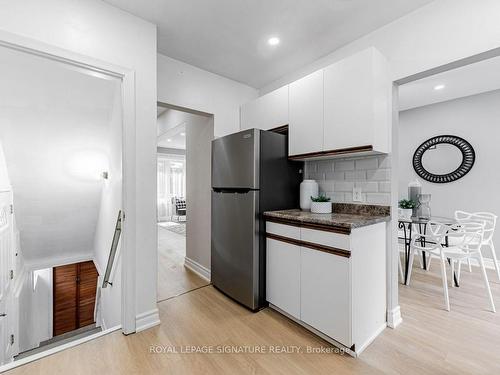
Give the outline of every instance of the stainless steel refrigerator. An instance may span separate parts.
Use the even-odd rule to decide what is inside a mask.
[[[301,171],[304,163],[287,160],[287,135],[256,129],[250,129],[217,139],[212,142],[212,195],[211,278],[214,286],[228,296],[254,311],[266,306],[265,289],[265,225],[262,215],[264,211],[295,208],[299,206],[299,185],[302,179]]]

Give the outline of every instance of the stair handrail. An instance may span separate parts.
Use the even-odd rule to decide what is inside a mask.
[[[112,286],[112,282],[109,281],[116,254],[121,233],[122,229],[122,212],[123,211],[119,210],[118,217],[117,219],[114,233],[110,252],[104,277],[103,281],[102,288],[106,288],[108,284]]]

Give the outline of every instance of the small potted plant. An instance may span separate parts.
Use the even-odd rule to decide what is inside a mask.
[[[408,220],[412,220],[411,219],[413,213],[413,209],[416,207],[416,203],[413,200],[403,199],[399,201],[398,206],[399,207],[398,212],[400,218]]]
[[[314,213],[331,213],[332,211],[332,205],[329,197],[320,194],[319,196],[315,197],[311,197],[311,212]]]

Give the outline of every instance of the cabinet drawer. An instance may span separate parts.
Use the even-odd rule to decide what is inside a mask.
[[[298,246],[272,239],[267,239],[266,264],[266,300],[296,318],[300,320],[300,247]]]
[[[350,237],[351,236],[337,233],[318,230],[306,228],[300,228],[301,234],[301,240],[307,242],[345,250],[350,250]]]
[[[300,227],[289,225],[282,224],[271,222],[267,222],[266,225],[266,232],[269,233],[281,236],[298,240],[300,240]]]

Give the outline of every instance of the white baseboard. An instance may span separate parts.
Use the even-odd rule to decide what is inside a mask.
[[[402,323],[402,320],[400,307],[399,305],[392,309],[393,310],[387,312],[387,326],[394,329]]]
[[[356,348],[356,352],[358,356],[376,339],[378,335],[384,331],[387,327],[387,324],[385,323],[379,327],[362,345]]]
[[[136,331],[137,333],[153,327],[160,324],[159,310],[156,308],[154,309],[140,314],[136,316]]]
[[[197,274],[201,277],[209,282],[211,281],[211,273],[210,269],[209,269],[195,261],[187,257],[185,257],[184,264],[184,266]]]

